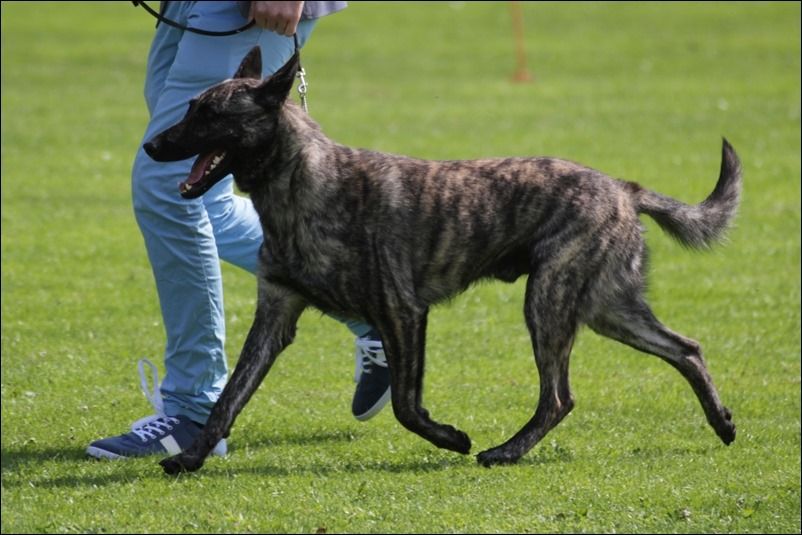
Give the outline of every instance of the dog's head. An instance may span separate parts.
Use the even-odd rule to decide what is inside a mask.
[[[198,155],[187,179],[178,186],[181,196],[189,199],[199,197],[225,176],[232,172],[240,154],[264,145],[273,135],[278,114],[292,87],[299,67],[299,57],[297,52],[282,68],[265,80],[261,79],[261,50],[257,45],[246,55],[233,78],[224,81],[207,90],[190,102],[189,110],[180,122],[155,136],[144,144],[143,148],[150,157],[159,162],[179,161]]]

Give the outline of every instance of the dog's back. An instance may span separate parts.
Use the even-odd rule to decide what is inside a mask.
[[[701,205],[689,206],[626,181],[618,180],[573,162],[554,158],[519,158],[441,161],[424,160],[346,147],[329,141],[315,128],[315,151],[324,153],[307,172],[305,203],[317,203],[315,219],[321,232],[304,240],[319,247],[328,241],[326,260],[310,264],[351,273],[356,262],[361,266],[344,293],[360,295],[365,281],[375,280],[374,272],[384,269],[375,263],[384,261],[396,287],[403,288],[405,300],[425,307],[457,294],[474,281],[488,277],[511,281],[540,267],[556,269],[567,284],[587,284],[588,278],[596,278],[597,294],[583,309],[589,316],[593,304],[604,306],[603,288],[639,288],[643,286],[642,261],[644,249],[639,213],[647,213],[681,242],[694,246],[709,245],[725,231],[737,207],[740,177],[736,155],[725,140],[721,175],[714,193]],[[294,225],[295,235],[305,232]],[[331,262],[332,258],[342,258],[344,262]]]
[[[346,163],[337,167],[337,179],[343,187],[332,193],[329,205],[347,207],[346,213],[338,214],[338,220],[347,219],[349,231],[358,233],[351,243],[367,263],[372,258],[388,257],[400,286],[415,292],[414,298],[427,306],[457,294],[475,280],[490,276],[509,282],[530,271],[544,258],[562,256],[567,263],[600,247],[633,247],[623,243],[627,236],[639,241],[640,227],[628,184],[569,161],[550,158],[516,158],[452,161],[431,161],[338,147],[348,155],[338,160]],[[604,239],[607,234],[619,236],[618,240]]]

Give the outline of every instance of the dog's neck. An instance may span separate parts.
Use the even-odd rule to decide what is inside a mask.
[[[330,148],[334,143],[324,135],[317,124],[298,106],[293,103],[286,103],[276,119],[275,132],[272,141],[252,156],[243,172],[241,189],[247,184],[254,204],[264,203],[256,208],[261,215],[265,232],[277,233],[286,238],[303,239],[303,224],[306,214],[326,212],[327,193],[337,180],[331,173],[320,173],[321,169],[334,169],[326,159],[331,152]],[[321,180],[321,175],[331,180]]]

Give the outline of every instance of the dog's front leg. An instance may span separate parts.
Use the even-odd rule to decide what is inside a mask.
[[[428,309],[421,312],[411,311],[389,315],[376,324],[382,338],[391,376],[391,393],[393,410],[398,421],[407,429],[419,435],[439,447],[466,454],[470,451],[471,441],[467,434],[451,426],[438,423],[432,420],[421,404],[425,358],[425,339]]]
[[[306,305],[304,300],[288,289],[260,280],[259,297],[255,318],[232,376],[212,410],[206,425],[197,439],[186,451],[159,462],[167,474],[175,474],[185,471],[194,471],[199,469],[208,455],[218,442],[227,435],[236,417],[261,383],[278,355],[293,340],[297,321]]]

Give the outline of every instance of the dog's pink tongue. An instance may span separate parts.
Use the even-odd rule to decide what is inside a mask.
[[[199,156],[194,163],[185,184],[194,184],[200,181],[204,176],[206,171],[210,166],[216,154],[214,151],[208,154]]]

